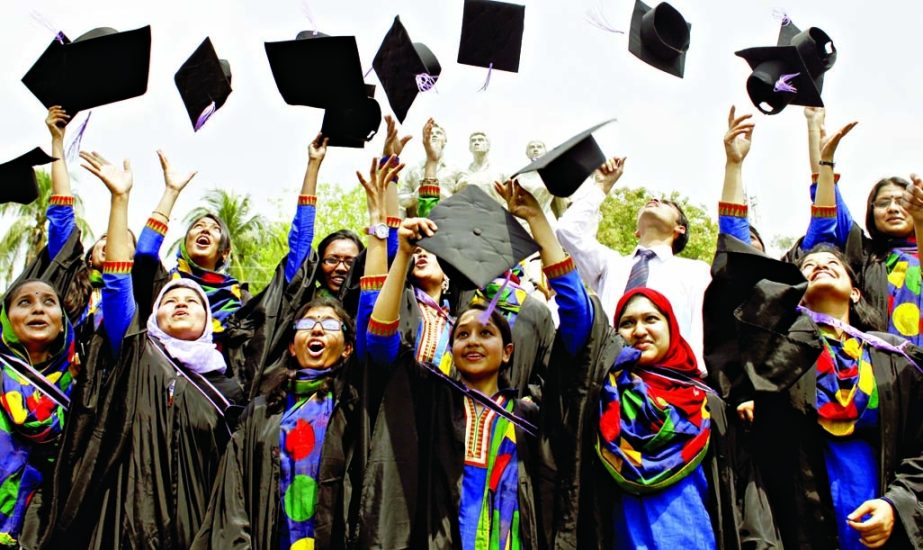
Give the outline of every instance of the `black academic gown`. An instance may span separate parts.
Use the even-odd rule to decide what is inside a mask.
[[[808,317],[794,312],[807,286],[783,284],[764,280],[757,284],[751,297],[737,310],[738,328],[737,338],[749,345],[741,348],[741,362],[755,389],[754,456],[765,483],[774,521],[780,531],[786,548],[834,549],[838,547],[835,520],[823,452],[826,436],[818,424],[816,407],[816,377],[814,365],[822,350],[818,327]],[[879,394],[880,444],[878,483],[882,491],[895,505],[895,526],[886,548],[923,548],[923,508],[920,503],[923,486],[923,374],[899,354],[870,348],[870,358]],[[912,345],[906,350],[916,363],[923,365],[923,349]],[[892,343],[902,341],[891,334],[872,333]]]
[[[612,511],[615,505],[614,497],[620,490],[598,458],[595,448],[599,426],[599,398],[606,376],[624,344],[611,328],[597,297],[591,297],[596,314],[587,344],[577,357],[570,355],[559,342],[555,345],[548,374],[556,378],[552,384],[546,384],[545,407],[562,408],[563,424],[554,435],[558,472],[557,497],[555,503],[555,548],[614,548]],[[707,454],[702,463],[712,497],[706,503],[719,549],[735,550],[759,545],[743,546],[738,526],[744,525],[743,532],[750,533],[752,519],[745,517],[739,502],[735,434],[728,422],[725,403],[719,396],[710,394],[708,400],[712,432]]]
[[[359,548],[425,548],[438,549],[461,548],[458,520],[462,477],[464,465],[465,421],[464,397],[436,378],[414,361],[412,349],[404,344],[395,365],[391,367],[385,393],[373,432],[360,502],[360,529]],[[516,427],[518,458],[520,524],[523,548],[546,548],[550,539],[550,494],[553,489],[554,469],[553,458],[546,438],[529,436]],[[539,406],[535,402],[519,399],[513,412],[540,426]]]
[[[281,472],[279,458],[280,424],[284,411],[268,412],[266,398],[259,396],[251,402],[222,459],[206,516],[192,545],[193,549],[241,549],[268,550],[279,548],[278,535],[281,521],[279,480]],[[356,422],[360,404],[357,388],[347,380],[356,367],[350,364],[334,383],[335,405],[322,446],[317,501],[315,508],[315,548],[333,549],[348,548],[354,534],[350,532],[356,524],[356,507],[358,500],[353,500],[354,491],[361,486],[362,463],[355,444],[361,424]]]

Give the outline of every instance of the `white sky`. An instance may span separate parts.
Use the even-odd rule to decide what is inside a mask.
[[[748,47],[774,45],[779,23],[772,13],[778,7],[788,12],[799,27],[819,26],[832,37],[840,53],[835,67],[826,76],[824,93],[829,132],[854,118],[861,123],[842,143],[837,158],[843,192],[856,217],[863,218],[865,194],[876,179],[923,169],[918,97],[923,85],[918,42],[923,4],[909,1],[874,4],[857,0],[758,0],[674,0],[674,4],[692,25],[691,44],[682,81],[648,66],[627,52],[627,36],[599,31],[584,20],[586,11],[599,5],[615,27],[627,32],[634,1],[528,0],[520,73],[494,72],[487,92],[478,92],[487,71],[456,63],[463,0],[306,0],[320,31],[331,35],[356,35],[364,70],[368,68],[394,16],[399,14],[412,39],[428,44],[444,67],[436,90],[419,96],[403,126],[415,136],[401,158],[412,164],[424,158],[419,133],[425,119],[432,115],[448,132],[447,160],[457,166],[468,166],[467,135],[475,130],[485,130],[492,140],[491,163],[508,174],[524,165],[526,141],[542,138],[551,147],[604,118],[620,119],[596,135],[606,154],[628,154],[627,170],[619,185],[640,186],[666,192],[676,189],[716,213],[725,164],[722,142],[728,107],[734,102],[743,111],[756,112],[746,96],[745,81],[751,69],[732,52]],[[292,39],[298,31],[311,28],[301,0],[162,0],[142,3],[123,0],[4,0],[0,6],[0,160],[10,159],[39,144],[50,151],[44,108],[19,81],[55,34],[30,14],[36,12],[73,39],[93,27],[110,26],[124,31],[151,24],[153,40],[149,90],[143,97],[95,109],[82,145],[111,159],[131,158],[135,173],[131,227],[140,227],[161,194],[162,180],[155,150],[163,147],[176,167],[200,170],[174,211],[173,233],[182,231],[180,220],[205,190],[217,186],[251,194],[261,211],[275,217],[278,204],[293,204],[306,162],[306,146],[319,129],[323,111],[286,105],[278,94],[264,53],[263,42]],[[745,183],[759,201],[760,229],[765,237],[802,232],[808,220],[808,166],[804,117],[800,107],[790,107],[777,117],[758,115],[753,147],[744,169]],[[194,134],[173,82],[173,74],[206,35],[232,67],[234,93],[199,133]],[[355,186],[355,169],[367,169],[371,155],[380,153],[385,126],[365,150],[330,149],[320,179]],[[108,197],[99,181],[81,172],[73,187],[84,199],[92,228],[98,233],[105,229]],[[376,94],[384,112],[390,112],[381,86]],[[0,232],[7,228],[10,220],[0,220]],[[378,84],[374,71],[366,81]]]

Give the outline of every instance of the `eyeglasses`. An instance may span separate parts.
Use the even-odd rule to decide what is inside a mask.
[[[325,332],[331,332],[345,330],[345,325],[339,320],[332,318],[317,319],[309,318],[298,319],[294,324],[294,329],[299,331],[302,330],[312,331],[319,323]]]
[[[882,198],[875,200],[872,204],[874,208],[881,209],[885,209],[889,208],[893,201],[898,207],[903,207],[901,200],[903,195],[894,196]]]
[[[327,266],[334,267],[342,263],[347,269],[351,268],[355,261],[355,258],[343,258],[332,256],[323,258],[322,262]]]

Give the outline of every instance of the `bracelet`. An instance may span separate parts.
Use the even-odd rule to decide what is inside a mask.
[[[836,164],[832,161],[827,161],[821,160],[817,163],[821,166],[829,166],[832,170]]]
[[[438,185],[439,183],[439,179],[434,177],[430,178],[425,177],[420,180],[420,184],[423,185]]]
[[[162,212],[157,210],[153,210],[152,213],[153,214],[157,214],[161,216],[166,220],[169,221],[170,217],[166,214]]]

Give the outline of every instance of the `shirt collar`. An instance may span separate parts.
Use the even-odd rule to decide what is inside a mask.
[[[638,244],[632,253],[632,257],[634,257],[638,250],[644,249],[653,251],[660,260],[665,261],[672,258],[674,255],[670,246],[666,245],[656,245],[652,247],[647,247],[639,245]]]

